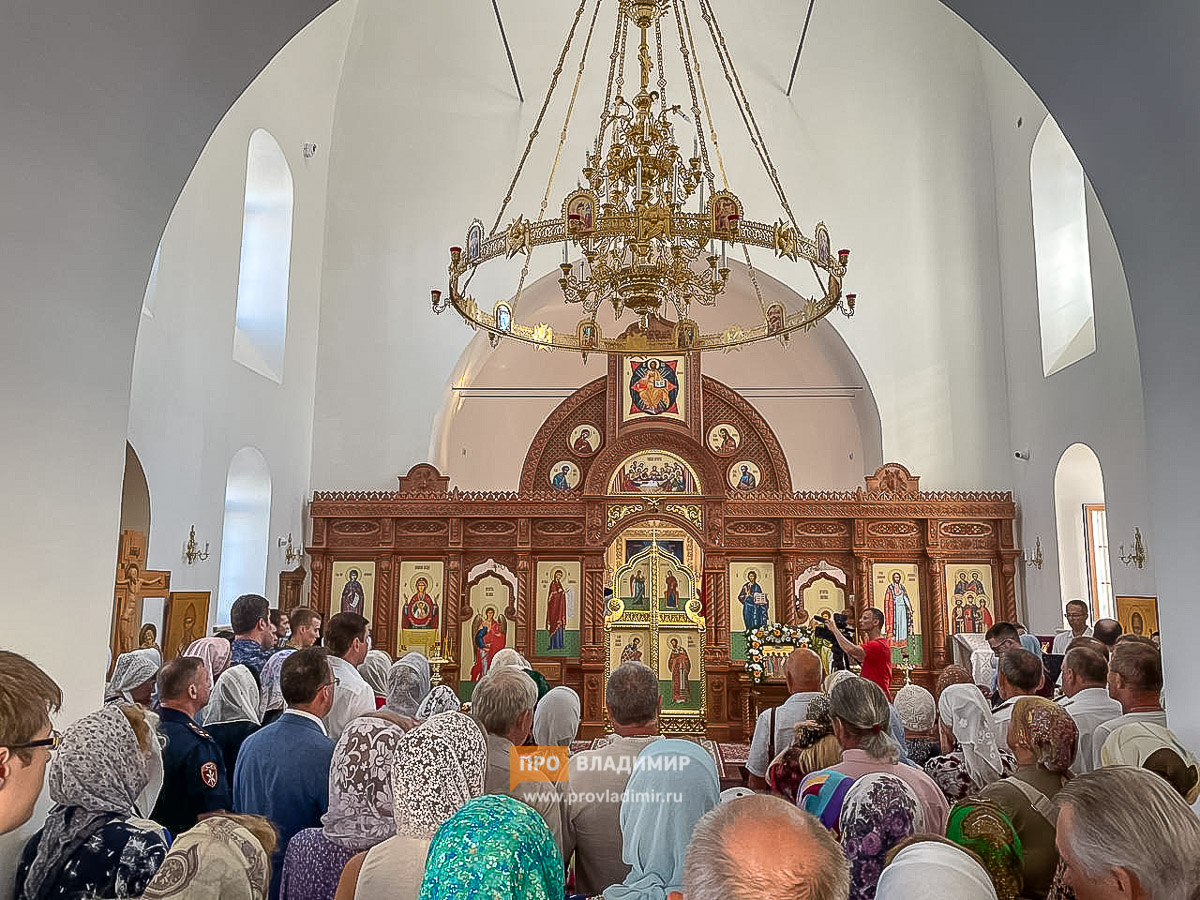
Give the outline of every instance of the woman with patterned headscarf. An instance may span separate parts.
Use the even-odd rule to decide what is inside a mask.
[[[902,840],[924,830],[925,824],[921,805],[914,791],[897,777],[883,773],[872,773],[857,779],[846,795],[841,814],[841,844],[850,866],[851,882],[849,900],[873,900],[887,853]]]
[[[1070,767],[1075,757],[1078,733],[1076,725],[1067,711],[1057,704],[1040,697],[1020,697],[1014,706],[1008,732],[1008,744],[1018,764],[1015,773],[990,785],[981,792],[981,796],[999,806],[1013,822],[1023,848],[1024,896],[1043,899],[1049,891],[1060,859],[1055,842],[1057,812],[1052,800],[1070,778]]]
[[[15,900],[44,900],[51,897],[102,896],[139,897],[162,862],[168,847],[161,826],[141,818],[136,801],[151,779],[152,742],[158,737],[147,713],[138,707],[109,705],[75,722],[65,732],[49,766],[48,784],[53,804],[43,828],[28,841],[18,864]]]
[[[288,843],[281,875],[279,900],[330,900],[334,897],[343,868],[354,855],[370,848],[395,834],[392,772],[406,732],[388,719],[369,713],[351,721],[338,739],[330,764],[328,809],[322,818],[322,827],[302,829]]]
[[[975,685],[954,683],[944,687],[938,700],[939,736],[943,753],[930,759],[925,765],[925,771],[938,785],[950,803],[954,803],[978,791],[1012,771],[1012,759],[998,746],[994,718],[981,693]]]
[[[150,648],[131,651],[118,656],[109,682],[106,687],[105,702],[121,704],[136,703],[149,707],[155,686],[155,680],[161,665],[161,655],[158,650]]]
[[[771,791],[791,803],[796,803],[798,790],[805,777],[835,764],[841,760],[841,747],[833,733],[828,695],[820,694],[812,698],[806,707],[805,720],[795,725],[792,745],[777,755],[767,768],[766,779]]]
[[[396,835],[349,860],[338,887],[337,900],[417,900],[430,843],[438,829],[469,801],[483,795],[486,766],[486,744],[481,730],[470,717],[455,710],[438,714],[408,733],[400,744],[392,774]]]
[[[946,837],[959,846],[971,851],[982,863],[990,878],[999,900],[1017,900],[1027,895],[1022,893],[1024,853],[1022,844],[1011,818],[998,805],[986,800],[969,799],[956,804],[951,811],[947,826]]]
[[[418,708],[416,718],[420,721],[424,721],[441,712],[462,711],[462,702],[453,689],[446,685],[442,684],[433,687],[428,696],[423,700]]]
[[[142,896],[146,900],[266,900],[270,879],[270,855],[276,848],[276,836],[270,823],[262,817],[227,813],[204,819],[177,838],[158,871]]]
[[[283,696],[280,682],[282,665],[295,649],[288,648],[274,652],[264,665],[260,673],[261,685],[259,711],[261,723],[265,726],[270,724],[281,715],[286,706]]]
[[[564,895],[564,865],[553,836],[543,818],[529,806],[503,795],[486,795],[472,800],[451,816],[437,831],[430,844],[418,900],[461,900],[465,898],[487,898],[491,900],[560,900]]]

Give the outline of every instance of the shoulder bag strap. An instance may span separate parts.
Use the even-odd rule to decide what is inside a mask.
[[[1015,777],[1005,779],[1020,791],[1026,797],[1033,809],[1047,821],[1052,827],[1056,827],[1058,809],[1045,794],[1023,781]]]
[[[777,707],[772,707],[770,711],[769,724],[769,749],[768,758],[774,761],[776,754],[776,743],[775,728]]]

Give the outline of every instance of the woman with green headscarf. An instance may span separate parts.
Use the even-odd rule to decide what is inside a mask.
[[[1060,858],[1055,844],[1057,812],[1052,800],[1071,777],[1070,768],[1075,758],[1078,731],[1073,719],[1064,708],[1044,698],[1020,697],[1013,707],[1007,738],[1010,749],[1017,762],[1015,774],[988,785],[980,792],[980,796],[993,802],[1005,812],[1013,822],[1024,849],[1024,895],[1038,900],[1048,896]]]
[[[670,891],[682,891],[684,858],[693,829],[700,818],[717,805],[720,793],[718,773],[710,754],[698,745],[687,740],[667,739],[649,744],[636,758],[620,810],[623,861],[632,868],[623,883],[608,887],[603,894],[604,900],[664,900]]]
[[[464,898],[487,898],[491,900],[562,900],[564,893],[564,864],[551,833],[541,816],[525,804],[502,795],[486,795],[467,802],[437,830],[430,845],[420,892],[420,900],[460,900]]]
[[[1027,895],[1022,893],[1024,856],[1022,844],[1012,821],[1005,812],[992,802],[972,798],[957,803],[951,810],[948,821],[946,837],[958,845],[974,853],[982,862],[992,882],[999,900],[1017,900]]]

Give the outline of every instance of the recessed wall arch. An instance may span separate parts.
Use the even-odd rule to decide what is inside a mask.
[[[257,448],[246,446],[237,451],[232,458],[228,469],[225,493],[216,622],[227,623],[233,601],[243,593],[265,594],[270,532],[271,494],[271,473],[266,459]]]
[[[1100,505],[1102,514],[1105,501],[1103,475],[1100,460],[1092,448],[1085,443],[1074,443],[1065,449],[1056,468],[1054,486],[1061,606],[1071,599],[1083,599],[1091,608],[1092,619],[1114,616],[1111,581],[1111,572],[1105,515],[1095,516],[1096,510],[1091,510],[1092,522],[1088,521],[1089,511],[1086,507]]]

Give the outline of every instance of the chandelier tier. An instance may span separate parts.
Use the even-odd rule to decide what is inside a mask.
[[[544,218],[601,6],[608,0],[581,0],[540,112],[490,233],[478,218],[469,225],[464,246],[450,249],[448,296],[432,290],[432,308],[439,313],[452,306],[471,326],[485,329],[494,347],[504,337],[584,354],[729,349],[772,338],[786,344],[794,331],[806,331],[835,309],[853,316],[856,296],[841,293],[850,251],[832,252],[828,229],[818,222],[810,239],[797,225],[720,30],[710,0],[696,0],[726,80],[759,159],[782,205],[783,214],[773,225],[744,219],[742,201],[731,190],[695,48],[686,0],[617,0],[616,24],[600,127],[583,167],[579,187],[564,198],[559,219]],[[518,215],[506,228],[500,226],[546,112],[587,4],[594,8],[538,219]],[[561,244],[560,284],[565,302],[579,307],[581,316],[573,332],[555,331],[548,323],[523,321],[518,311],[535,246]],[[764,299],[748,248],[765,248],[781,258],[809,263],[820,291],[792,310],[783,301]],[[705,333],[692,307],[714,307],[730,282],[729,245],[740,248],[762,317]],[[525,255],[516,293],[486,309],[467,293],[477,268],[489,260]],[[680,105],[668,105],[662,48],[664,29],[676,32],[691,101],[690,117]],[[639,32],[635,61],[640,73],[639,90],[631,101],[622,97],[629,25]],[[615,336],[606,337],[596,315],[610,304],[618,327],[627,311],[634,320]],[[675,131],[681,123],[694,129],[691,157],[683,157]],[[720,190],[711,163],[715,160],[722,181]],[[672,17],[675,29],[662,27]]]

